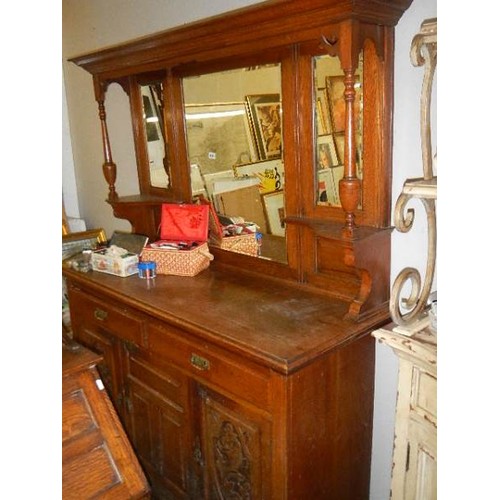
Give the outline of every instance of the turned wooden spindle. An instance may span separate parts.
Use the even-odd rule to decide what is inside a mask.
[[[333,57],[338,56],[344,73],[345,128],[344,137],[345,144],[344,153],[344,176],[339,182],[339,193],[341,205],[345,213],[345,221],[344,228],[347,233],[351,233],[355,225],[355,212],[358,208],[360,202],[361,188],[361,180],[357,177],[356,164],[356,140],[355,91],[355,73],[366,34],[360,30],[359,22],[348,20],[341,23],[331,37],[323,36],[322,42],[328,53]]]
[[[113,200],[119,198],[115,188],[117,169],[116,164],[113,162],[106,120],[106,114],[104,102],[105,92],[104,86],[96,78],[94,81],[94,86],[98,107],[99,117],[101,125],[101,132],[103,144],[104,160],[102,167],[104,176],[109,188],[108,197],[109,200]]]
[[[344,85],[345,87],[344,97],[345,101],[345,139],[344,162],[344,176],[339,183],[339,191],[342,208],[345,210],[345,224],[346,228],[351,229],[355,226],[355,210],[357,209],[360,199],[361,183],[356,173],[355,112],[354,106],[355,96],[355,68],[350,68],[345,71]]]
[[[104,104],[104,101],[98,101],[99,112],[99,116],[101,124],[101,131],[102,135],[104,156],[103,171],[104,176],[109,187],[108,199],[117,199],[117,194],[115,189],[116,173],[116,165],[112,159],[111,151],[106,121],[106,116]]]

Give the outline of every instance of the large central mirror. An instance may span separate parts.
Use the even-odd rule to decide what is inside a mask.
[[[259,257],[286,263],[285,192],[285,175],[283,161],[283,147],[281,91],[281,64],[269,64],[187,77],[183,78],[183,88],[187,143],[191,174],[191,184],[193,199],[200,198],[211,203],[224,231],[256,231],[259,243]]]

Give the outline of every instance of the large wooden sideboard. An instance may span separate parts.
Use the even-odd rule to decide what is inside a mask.
[[[193,278],[160,275],[152,281],[136,277],[122,278],[93,271],[84,274],[70,269],[63,270],[68,287],[73,333],[78,341],[102,355],[104,361],[97,366],[157,497],[176,498],[355,499],[367,499],[369,490],[373,397],[374,341],[369,332],[378,325],[372,322],[357,323],[343,319],[347,304],[268,281],[264,288],[260,279],[226,274],[210,269]]]
[[[225,132],[202,154],[190,153],[191,109],[224,105],[244,104],[244,127],[258,124],[252,116],[258,104],[271,103],[279,123],[280,147],[241,165],[239,158],[223,161],[224,169],[252,168],[277,155],[278,165],[271,172],[281,177],[271,194],[279,204],[266,210],[269,227],[272,219],[279,227],[264,232],[263,241],[279,240],[281,253],[267,254],[264,242],[259,258],[211,246],[215,258],[209,269],[193,278],[159,276],[152,281],[65,269],[74,338],[102,355],[101,374],[157,498],[228,499],[234,498],[359,500],[369,498],[374,376],[374,340],[369,333],[389,321],[394,28],[412,0],[270,0],[69,59],[92,76],[103,143],[103,172],[114,216],[130,220],[132,231],[157,240],[162,203],[196,201],[199,186],[191,168],[196,163],[205,180],[214,173],[210,164],[234,139]],[[110,85],[118,84],[129,100],[140,194],[120,196],[115,183],[122,171],[113,161],[112,148],[124,146],[119,139],[112,145],[108,131],[106,97]],[[144,100],[157,94],[161,158],[149,150]],[[330,147],[332,164],[326,167],[320,160],[325,143]],[[166,181],[158,185],[150,167],[154,159]]]

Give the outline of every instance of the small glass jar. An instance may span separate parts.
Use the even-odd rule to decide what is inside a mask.
[[[145,279],[149,279],[157,277],[156,276],[156,263],[152,261],[142,261],[138,263],[138,272],[139,278]]]

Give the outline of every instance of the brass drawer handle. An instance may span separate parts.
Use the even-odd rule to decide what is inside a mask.
[[[210,362],[206,359],[200,356],[195,354],[191,354],[191,360],[190,358],[191,365],[198,369],[202,371],[206,371],[210,369]]]
[[[100,320],[98,321],[103,321],[107,319],[108,313],[105,311],[101,309],[97,308],[96,310],[95,308],[94,315],[95,319]]]

